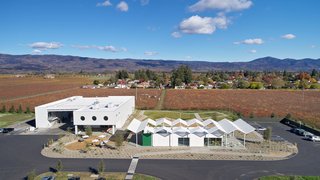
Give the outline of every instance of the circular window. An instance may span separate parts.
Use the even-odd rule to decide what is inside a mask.
[[[104,116],[104,120],[107,121],[108,120],[108,116]]]
[[[97,117],[96,119],[96,116],[92,116],[92,120],[96,121]]]
[[[83,121],[86,119],[84,118],[86,117],[82,116],[79,118]]]

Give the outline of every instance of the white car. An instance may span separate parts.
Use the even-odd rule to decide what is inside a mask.
[[[313,135],[309,135],[308,134],[307,139],[314,142],[320,142],[320,137],[318,136]]]

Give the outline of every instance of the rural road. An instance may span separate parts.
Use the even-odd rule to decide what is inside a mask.
[[[233,179],[252,179],[266,175],[279,174],[302,175],[320,175],[320,158],[319,154],[320,150],[320,143],[316,143],[303,140],[302,138],[289,132],[289,127],[278,123],[269,123],[266,125],[260,122],[260,124],[273,127],[273,134],[281,136],[291,142],[295,142],[298,144],[299,152],[296,156],[288,160],[276,161],[227,161],[183,160],[146,160],[140,159],[135,172],[153,175],[163,179],[216,179],[226,180]],[[40,152],[42,144],[46,142],[50,136],[31,135],[27,136],[11,135],[0,135],[1,146],[0,153],[1,162],[0,167],[0,179],[22,179],[27,173],[34,169],[39,173],[41,173],[49,170],[49,167],[53,167],[57,164],[57,159],[48,158],[41,155]],[[87,171],[91,167],[96,167],[100,159],[62,159],[64,170],[71,171]],[[106,171],[123,172],[127,171],[131,161],[130,159],[105,159]]]

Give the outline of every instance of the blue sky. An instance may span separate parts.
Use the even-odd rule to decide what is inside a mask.
[[[301,1],[296,0],[165,0],[18,0],[1,0],[0,5],[0,53],[17,54],[50,54],[71,55],[104,58],[128,58],[182,60],[227,61],[249,61],[259,57],[270,56],[281,58],[320,58],[320,15],[319,11],[320,1],[316,0]]]

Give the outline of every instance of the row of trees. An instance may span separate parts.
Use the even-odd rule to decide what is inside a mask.
[[[279,89],[283,88],[292,89],[320,89],[320,84],[317,82],[320,78],[320,73],[315,69],[310,72],[298,72],[276,71],[271,72],[267,71],[262,72],[254,71],[209,71],[205,73],[196,73],[192,72],[191,68],[185,65],[182,65],[168,73],[163,72],[159,73],[149,70],[138,70],[131,74],[128,71],[124,70],[117,71],[114,76],[112,76],[102,84],[109,84],[116,83],[120,79],[124,80],[128,78],[142,81],[150,81],[154,82],[154,87],[158,87],[161,85],[168,85],[170,80],[171,87],[180,86],[183,84],[189,85],[191,83],[195,83],[198,85],[218,84],[218,87],[222,89],[236,88],[243,89],[259,89],[263,88],[272,89]],[[96,85],[102,83],[96,79],[93,83]]]
[[[18,108],[19,109],[15,109],[14,105],[12,105],[9,109],[8,111],[5,105],[3,105],[0,111],[0,113],[8,113],[6,112],[11,113],[19,113],[19,114],[23,113],[30,114],[31,112],[30,108],[28,107],[27,106],[25,111],[23,111],[21,104],[20,104]]]

